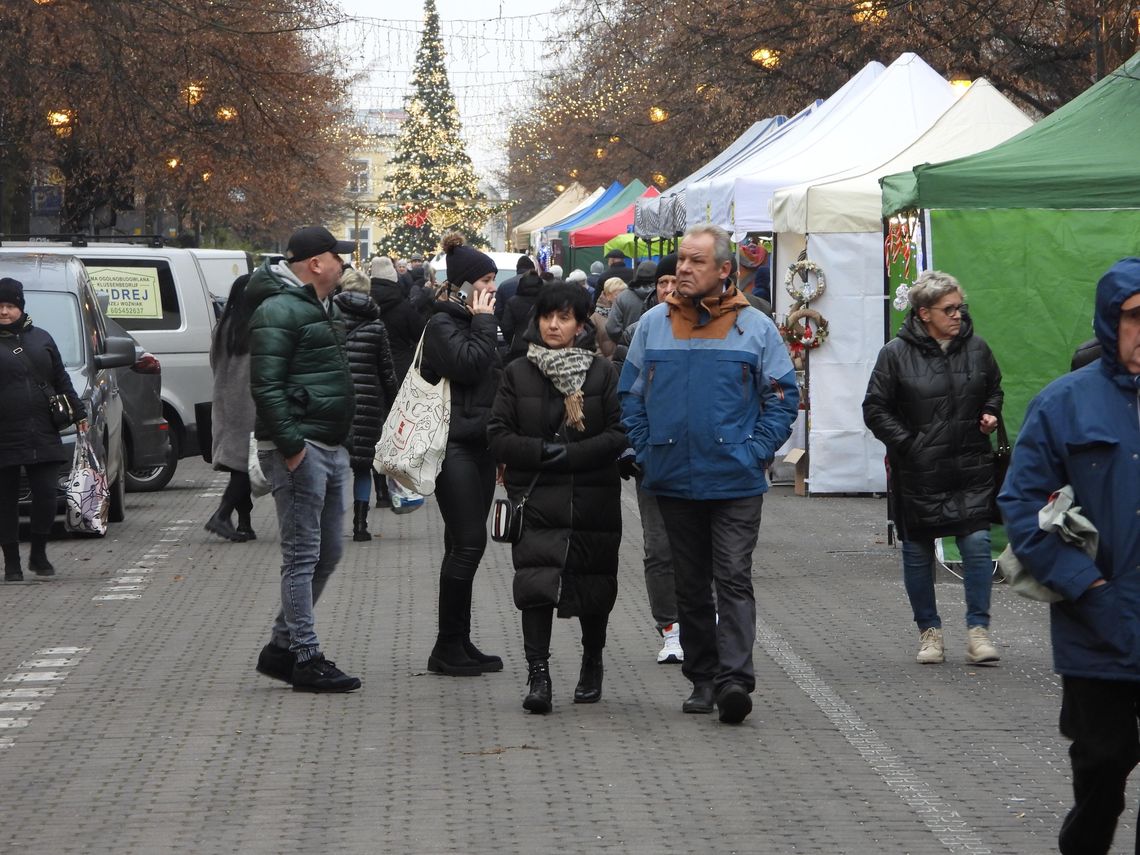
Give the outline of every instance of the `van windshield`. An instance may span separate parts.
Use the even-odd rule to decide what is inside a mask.
[[[82,324],[78,299],[71,293],[34,291],[28,290],[25,294],[26,305],[25,311],[32,318],[33,324],[49,333],[53,338],[60,353],[65,367],[74,368],[81,367],[84,361]]]

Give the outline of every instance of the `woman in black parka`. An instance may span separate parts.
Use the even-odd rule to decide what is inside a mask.
[[[435,496],[444,524],[444,555],[440,572],[437,639],[428,660],[428,671],[451,676],[474,676],[503,669],[502,658],[481,652],[470,638],[473,581],[487,543],[487,520],[495,490],[495,462],[487,446],[486,428],[501,372],[497,324],[493,315],[496,266],[489,256],[465,244],[460,234],[449,234],[441,243],[446,254],[447,280],[440,289],[425,330],[421,370],[424,378],[433,383],[445,376],[450,381],[451,413],[445,456],[436,483]]]
[[[937,271],[924,271],[909,290],[910,312],[896,337],[881,349],[863,403],[864,422],[887,448],[895,507],[895,520],[902,543],[904,582],[921,637],[917,661],[926,665],[944,662],[942,626],[934,598],[934,538],[954,536],[963,560],[967,632],[967,662],[990,665],[1000,658],[988,635],[992,564],[989,529],[995,491],[993,453],[988,435],[996,429],[1003,401],[1000,371],[987,344],[974,331],[960,286],[954,277]]]
[[[535,302],[534,319],[525,335],[528,345],[526,356],[507,365],[487,431],[492,451],[505,466],[504,480],[511,503],[517,503],[534,483],[525,506],[522,538],[513,547],[515,605],[522,611],[524,648],[529,668],[529,691],[522,706],[533,713],[547,713],[553,705],[548,664],[553,615],[579,618],[583,635],[583,657],[579,682],[574,693],[574,703],[592,703],[600,700],[603,671],[602,658],[609,615],[616,599],[618,554],[621,538],[620,479],[616,460],[627,444],[617,392],[617,377],[609,361],[595,353],[587,293],[575,284],[545,284]]]
[[[366,277],[354,269],[348,268],[339,283],[342,291],[333,298],[344,319],[346,332],[346,352],[351,370],[355,395],[355,409],[348,447],[353,475],[353,540],[360,543],[372,540],[367,528],[367,517],[373,477],[373,460],[383,424],[399,389],[385,324],[380,320],[380,310],[370,295],[371,284]]]
[[[78,423],[86,419],[84,404],[78,398],[54,340],[48,332],[33,325],[31,317],[26,314],[23,283],[6,276],[0,280],[0,399],[4,400],[0,413],[0,541],[4,557],[5,581],[23,581],[19,546],[19,473],[22,466],[27,477],[32,496],[30,524],[31,540],[30,569],[38,575],[51,576],[55,571],[46,554],[46,544],[56,513],[59,468],[70,460],[51,418],[48,397],[55,394],[66,394]]]

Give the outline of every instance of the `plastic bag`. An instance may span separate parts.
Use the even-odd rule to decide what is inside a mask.
[[[77,430],[73,462],[66,493],[65,529],[69,532],[98,535],[106,535],[110,500],[110,491],[105,467],[101,464],[91,443],[88,431],[80,426]]]
[[[389,476],[387,480],[392,512],[396,514],[407,514],[419,509],[425,504],[425,497],[405,487],[393,477]]]

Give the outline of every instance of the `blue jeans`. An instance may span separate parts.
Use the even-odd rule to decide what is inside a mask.
[[[282,608],[273,625],[271,644],[289,648],[301,663],[320,653],[315,629],[314,606],[343,553],[343,528],[350,471],[347,450],[341,447],[331,451],[307,442],[304,459],[292,473],[288,471],[281,453],[276,450],[259,454],[262,467],[271,484],[279,524],[282,556],[281,577]]]
[[[990,606],[993,565],[989,529],[982,529],[968,535],[955,538],[962,558],[966,607],[966,627],[988,627],[990,620]],[[934,544],[932,540],[902,541],[902,556],[904,583],[918,628],[920,632],[932,627],[941,628],[942,624],[936,605],[934,578]]]
[[[353,478],[353,500],[356,502],[364,502],[366,503],[370,501],[373,478],[373,471],[371,466],[352,470]]]

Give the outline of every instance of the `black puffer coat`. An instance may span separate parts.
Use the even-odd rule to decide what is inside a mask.
[[[531,320],[531,314],[543,284],[541,278],[533,272],[529,272],[520,278],[515,296],[509,298],[501,323],[502,333],[508,344],[507,360],[511,361],[526,353],[527,343],[524,338]]]
[[[986,342],[974,334],[970,317],[964,314],[959,334],[950,343],[946,351],[926,331],[921,321],[911,312],[896,337],[881,349],[863,403],[864,422],[887,448],[891,470],[892,492],[896,502],[895,522],[904,541],[963,535],[988,527],[995,488],[991,441],[978,427],[982,414],[1000,415],[1003,399],[1000,370]]]
[[[413,307],[395,281],[372,278],[371,283],[371,296],[379,308],[381,318],[387,330],[397,381],[402,383],[411,363],[426,321],[423,315]]]
[[[617,392],[617,376],[607,359],[596,355],[583,383],[585,431],[579,432],[567,426],[555,437],[565,413],[563,397],[533,363],[524,357],[507,365],[488,429],[488,439],[495,458],[506,465],[505,484],[511,502],[518,502],[538,470],[544,441],[566,442],[568,449],[563,464],[542,470],[525,508],[523,538],[512,549],[515,574],[513,585],[514,601],[519,609],[557,604],[560,617],[609,614],[616,600],[618,557],[622,527],[620,481],[616,460],[627,444]],[[533,324],[527,334],[528,341],[540,342]]]
[[[385,324],[380,320],[380,311],[369,295],[358,292],[341,292],[333,298],[344,319],[346,331],[346,351],[351,372],[355,396],[355,408],[350,436],[346,444],[350,454],[350,462],[353,469],[367,468],[371,465],[383,424],[398,390],[394,365]]]
[[[433,314],[427,325],[424,340],[422,373],[429,382],[435,383],[443,376],[450,380],[452,406],[448,442],[461,442],[486,447],[486,428],[502,371],[497,345],[498,328],[493,313],[474,315],[465,307],[453,302],[438,300],[433,303]]]
[[[4,401],[0,413],[0,467],[49,462],[69,462],[69,457],[52,422],[47,398],[40,388],[26,360],[12,351],[21,346],[44,382],[52,387],[48,394],[66,394],[78,419],[86,417],[84,405],[78,398],[54,340],[49,333],[33,325],[30,317],[25,313],[17,322],[0,326],[0,400]]]

